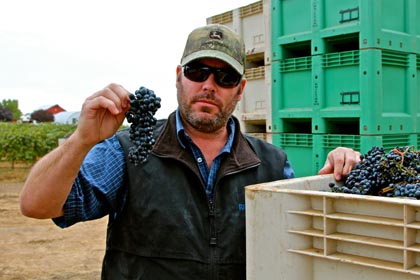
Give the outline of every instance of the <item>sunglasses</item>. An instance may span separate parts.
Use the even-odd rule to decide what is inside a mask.
[[[183,73],[185,77],[192,81],[197,82],[203,82],[207,80],[211,73],[214,75],[214,79],[217,85],[226,88],[232,88],[237,86],[242,79],[242,75],[240,74],[232,68],[215,68],[207,66],[202,64],[196,63],[192,63],[183,66]]]

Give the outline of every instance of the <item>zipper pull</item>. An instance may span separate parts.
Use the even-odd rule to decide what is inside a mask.
[[[215,216],[214,211],[214,205],[212,201],[209,201],[209,215],[210,217],[214,217]]]

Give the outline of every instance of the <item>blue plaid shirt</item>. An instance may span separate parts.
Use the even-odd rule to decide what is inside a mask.
[[[121,199],[125,199],[126,192],[124,183],[124,179],[126,172],[126,164],[124,152],[116,136],[115,135],[98,144],[89,152],[85,159],[64,206],[64,216],[52,219],[59,227],[67,227],[77,222],[90,220],[100,218],[110,213],[120,213],[118,206],[122,207]],[[177,110],[176,117],[176,121],[178,141],[183,148],[189,148],[193,155],[199,168],[203,181],[206,186],[206,192],[209,200],[213,200],[213,192],[216,175],[224,156],[231,152],[235,127],[234,121],[231,118],[228,123],[229,138],[226,144],[213,161],[209,169],[202,153],[185,131]],[[289,162],[287,162],[283,172],[284,178],[294,178],[294,172]]]

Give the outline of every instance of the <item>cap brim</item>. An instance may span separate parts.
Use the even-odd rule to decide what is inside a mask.
[[[204,58],[214,58],[219,59],[227,63],[232,67],[240,74],[242,75],[244,72],[244,67],[237,61],[230,56],[222,52],[214,50],[201,50],[203,51],[198,51],[191,54],[183,58],[181,62],[181,65],[185,65],[194,60]]]

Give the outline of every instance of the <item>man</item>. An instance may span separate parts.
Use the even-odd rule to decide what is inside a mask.
[[[24,215],[37,218],[53,218],[55,223],[62,227],[67,227],[77,222],[94,219],[109,215],[106,251],[103,263],[102,279],[245,279],[245,234],[244,187],[253,184],[293,177],[293,171],[283,151],[261,140],[243,135],[240,131],[239,123],[231,114],[242,96],[246,81],[244,74],[245,56],[244,45],[239,36],[226,27],[219,25],[210,25],[193,30],[189,35],[180,65],[176,69],[176,84],[179,108],[165,120],[159,122],[155,128],[156,142],[146,162],[138,165],[131,164],[127,157],[131,144],[127,130],[117,132],[129,108],[129,92],[120,85],[111,84],[86,99],[83,105],[78,127],[65,143],[41,159],[30,172],[21,195],[21,208]],[[359,153],[347,148],[338,148],[329,154],[325,166],[319,173],[334,173],[337,178],[348,173],[359,160]]]

